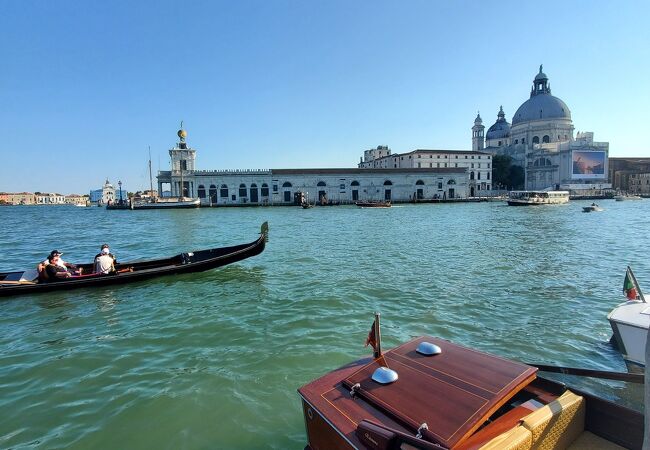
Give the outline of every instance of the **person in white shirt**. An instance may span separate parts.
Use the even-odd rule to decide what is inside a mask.
[[[94,273],[104,274],[108,274],[115,273],[115,257],[110,253],[110,249],[108,244],[103,244],[101,248],[101,252],[97,254],[94,261],[95,265],[94,269]]]

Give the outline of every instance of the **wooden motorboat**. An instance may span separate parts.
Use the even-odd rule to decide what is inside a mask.
[[[585,212],[600,212],[604,210],[604,209],[595,203],[590,204],[592,205],[582,207],[584,213]]]
[[[389,201],[359,201],[355,203],[357,207],[366,208],[384,208],[391,207],[391,202]]]
[[[33,270],[0,273],[0,296],[6,296],[46,292],[76,288],[101,286],[126,283],[161,276],[204,271],[227,265],[263,253],[268,236],[268,225],[265,221],[261,227],[260,236],[253,242],[232,246],[184,253],[164,259],[116,264],[117,273],[106,275],[91,273],[93,269],[93,264],[84,264],[76,266],[83,270],[84,275],[75,276],[52,282],[38,282]]]
[[[648,331],[650,327],[650,304],[646,302],[645,298],[630,267],[628,266],[624,283],[624,288],[628,301],[620,304],[609,313],[607,317],[613,331],[613,339],[626,362],[645,368],[646,362],[645,354]]]
[[[301,396],[308,443],[307,450],[363,449],[452,449],[456,450],[491,449],[567,448],[570,444],[576,448],[641,448],[643,439],[643,414],[590,394],[538,376],[538,368],[475,350],[439,338],[423,336],[383,353],[376,351],[374,357],[362,359],[337,369],[297,390]],[[642,380],[642,375],[618,374],[637,377]]]

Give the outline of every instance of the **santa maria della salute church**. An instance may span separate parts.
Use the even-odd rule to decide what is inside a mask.
[[[581,191],[611,187],[607,183],[609,142],[594,142],[593,132],[579,132],[574,138],[574,129],[570,109],[561,99],[552,95],[549,79],[540,66],[539,72],[534,78],[529,97],[514,113],[511,124],[507,122],[503,106],[498,112],[496,121],[486,132],[480,114],[476,117],[472,131],[472,150],[486,152],[495,155],[505,155],[512,158],[513,163],[525,168],[525,188],[531,190],[558,188],[576,191]]]
[[[491,195],[497,187],[493,186],[493,156],[500,155],[510,156],[512,164],[524,167],[526,190],[561,189],[583,195],[612,186],[607,184],[609,143],[593,141],[593,132],[575,133],[569,107],[560,99],[552,95],[549,79],[541,67],[534,78],[529,99],[518,107],[510,124],[502,107],[499,111],[496,122],[486,131],[480,113],[476,118],[472,129],[472,150],[417,149],[402,153],[392,153],[387,145],[365,150],[356,168],[200,170],[195,169],[196,150],[186,144],[187,132],[183,129],[178,131],[180,142],[170,150],[171,170],[157,173],[158,190],[163,196],[199,198],[202,206],[283,205],[295,204],[305,200],[325,204],[353,203],[359,201],[390,201],[399,202],[453,199]]]

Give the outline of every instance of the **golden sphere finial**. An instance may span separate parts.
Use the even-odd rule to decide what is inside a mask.
[[[177,133],[177,136],[178,134],[179,138],[183,138],[183,139],[187,137],[187,131],[183,129],[180,129]]]

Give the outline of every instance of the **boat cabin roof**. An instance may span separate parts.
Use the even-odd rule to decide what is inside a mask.
[[[451,448],[468,438],[497,410],[523,388],[536,378],[537,368],[464,347],[439,338],[423,336],[386,352],[377,359],[367,359],[332,372],[298,390],[307,403],[330,421],[348,441],[358,447],[355,431],[361,420],[369,420],[390,425],[413,435],[426,423],[430,429],[421,431],[426,440]],[[373,380],[373,373],[380,367],[387,367],[397,372],[398,380],[389,384],[381,384]],[[426,356],[415,351],[422,341],[437,345],[441,350],[440,354]],[[354,398],[350,393],[351,389],[355,391]]]

